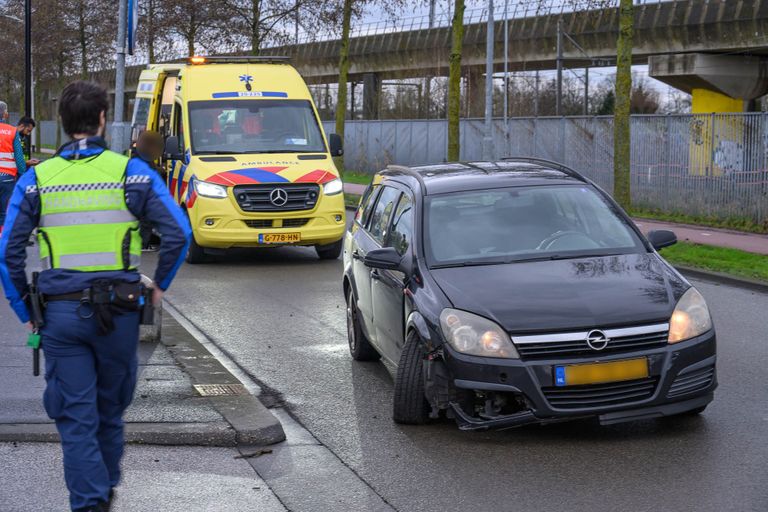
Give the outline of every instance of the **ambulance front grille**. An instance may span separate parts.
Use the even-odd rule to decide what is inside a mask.
[[[234,187],[234,195],[240,208],[246,212],[276,212],[310,210],[316,206],[319,197],[320,189],[319,184],[292,183],[275,184],[238,185]]]

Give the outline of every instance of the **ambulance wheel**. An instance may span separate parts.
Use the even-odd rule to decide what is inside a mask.
[[[190,243],[186,257],[186,262],[190,264],[198,264],[205,263],[210,261],[210,256],[206,254],[203,248],[197,244],[195,240],[193,235],[191,239]]]
[[[323,260],[327,260],[338,259],[341,253],[343,245],[343,239],[338,241],[331,244],[325,245],[319,245],[315,246],[315,249],[319,258]]]

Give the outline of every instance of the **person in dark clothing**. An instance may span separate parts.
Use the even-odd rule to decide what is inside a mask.
[[[164,148],[164,140],[160,133],[152,131],[144,131],[139,136],[131,153],[132,158],[138,158],[145,162],[160,175],[165,183],[165,173],[162,167],[158,163],[163,154]],[[152,250],[160,239],[154,234],[151,222],[145,221],[140,222],[140,234],[142,241],[142,249],[147,250]]]
[[[27,242],[32,231],[37,229],[42,267],[37,287],[45,300],[44,325],[40,331],[45,359],[46,390],[42,399],[47,413],[54,420],[61,438],[65,479],[70,495],[70,506],[74,512],[108,512],[114,491],[121,478],[120,464],[124,447],[122,414],[131,402],[136,383],[139,310],[126,308],[117,302],[118,290],[138,290],[141,244],[138,235],[138,222],[147,219],[162,236],[151,301],[157,305],[183,262],[192,233],[188,221],[172,199],[163,181],[145,162],[108,151],[103,138],[108,102],[106,89],[92,82],[73,82],[61,94],[59,112],[65,132],[73,139],[62,146],[54,157],[23,173],[13,191],[0,243],[0,279],[13,311],[31,329],[26,269]]]

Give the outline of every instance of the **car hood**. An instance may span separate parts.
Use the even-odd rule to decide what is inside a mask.
[[[535,262],[522,262],[508,264],[434,269],[430,272],[455,308],[472,312],[493,320],[512,333],[620,326],[668,321],[678,299],[690,285],[653,253]]]

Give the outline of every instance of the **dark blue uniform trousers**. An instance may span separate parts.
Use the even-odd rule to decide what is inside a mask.
[[[7,208],[15,186],[15,180],[6,174],[0,173],[0,229],[1,231],[6,215]]]
[[[117,485],[120,479],[120,464],[124,443],[122,414],[131,402],[136,383],[139,316],[136,312],[114,315],[115,329],[109,336],[99,336],[96,318],[82,319],[78,313],[78,301],[55,301],[48,304],[45,316],[46,323],[41,332],[46,363],[44,405],[47,413],[56,423],[62,444],[65,480],[70,493],[70,505],[74,511],[107,500],[111,488]]]

